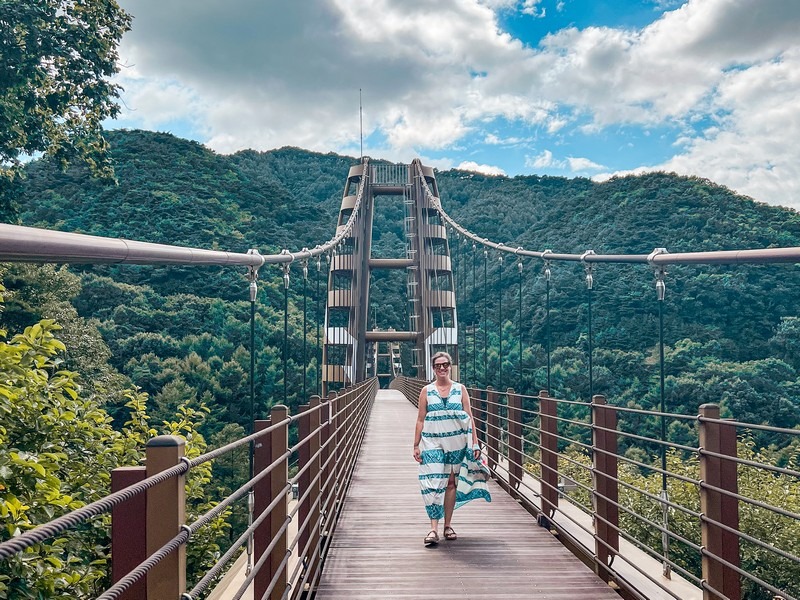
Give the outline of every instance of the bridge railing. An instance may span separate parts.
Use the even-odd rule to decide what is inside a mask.
[[[252,584],[256,598],[298,598],[316,585],[347,492],[377,390],[376,378],[330,394],[325,400],[315,396],[293,416],[284,405],[273,406],[270,418],[256,423],[256,433],[190,460],[184,455],[185,441],[177,436],[158,436],[147,444],[146,466],[117,469],[111,478],[119,488],[106,497],[0,544],[1,561],[104,513],[112,512],[112,551],[114,585],[99,596],[102,600],[176,598],[199,598],[247,544],[248,548],[247,576],[230,598],[241,598]],[[186,474],[195,466],[221,457],[252,442],[255,449],[255,476],[192,523],[184,523]],[[185,551],[191,537],[250,491],[254,490],[253,522],[231,545],[214,566],[187,592]],[[299,456],[297,474],[288,478],[289,459],[295,453]],[[289,428],[293,423],[299,426],[298,442],[289,448]],[[287,497],[296,487],[298,498],[291,508]],[[292,536],[288,535],[290,523],[296,523]]]
[[[495,480],[573,550],[592,564],[600,577],[642,595],[642,579],[668,596],[684,600],[688,597],[729,599],[758,598],[796,600],[800,594],[800,517],[789,505],[800,488],[800,472],[792,462],[787,466],[774,465],[753,450],[747,434],[759,430],[799,440],[800,431],[720,419],[718,405],[705,403],[694,416],[614,406],[597,394],[590,403],[550,398],[545,391],[535,396],[516,394],[512,388],[502,392],[490,388],[468,388],[477,424]],[[642,430],[618,426],[618,413],[638,418],[678,420],[698,428],[699,446],[693,447],[663,440]],[[671,458],[668,469],[620,453],[618,441],[625,438],[638,443],[667,446]],[[416,405],[423,381],[400,378],[391,384]],[[698,590],[691,597],[669,584],[676,573]],[[668,479],[669,498],[659,493],[660,477]],[[750,480],[760,482],[741,491],[740,484]],[[583,410],[583,417],[566,418],[578,410]],[[660,562],[662,573],[653,572]],[[679,462],[688,468],[674,468]]]

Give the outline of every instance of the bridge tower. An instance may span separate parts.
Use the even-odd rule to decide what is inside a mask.
[[[418,159],[410,164],[370,164],[366,161],[350,168],[339,213],[337,233],[344,232],[361,195],[360,209],[347,235],[331,258],[325,318],[323,357],[323,393],[359,382],[377,372],[377,344],[391,344],[392,371],[399,371],[399,343],[411,343],[412,367],[420,378],[433,379],[430,357],[440,349],[449,352],[453,359],[452,378],[458,379],[457,317],[452,266],[446,230],[428,192],[438,199],[438,189],[433,169],[422,165]],[[405,331],[371,329],[368,324],[370,275],[376,269],[405,269],[409,320],[409,328]],[[398,198],[404,209],[405,256],[389,258],[371,258],[373,216],[376,196]]]

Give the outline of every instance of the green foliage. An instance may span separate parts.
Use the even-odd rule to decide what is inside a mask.
[[[138,453],[131,439],[112,429],[108,415],[92,401],[81,399],[74,372],[59,370],[61,362],[57,355],[66,348],[53,334],[60,328],[51,320],[43,320],[0,344],[0,471],[2,475],[0,487],[0,539],[4,540],[30,528],[99,498],[108,492],[111,468],[138,461]],[[37,545],[9,560],[0,577],[0,598],[74,598],[95,595],[104,589],[107,557],[104,541],[108,518],[100,518],[89,522],[79,530]]]
[[[110,492],[110,473],[115,467],[141,463],[145,443],[157,433],[146,412],[147,395],[131,389],[125,393],[128,420],[120,431],[113,428],[111,417],[93,400],[82,398],[77,374],[62,369],[65,346],[55,335],[61,328],[46,318],[6,341],[6,332],[0,332],[0,429],[0,541],[8,539],[24,531],[98,499]],[[95,597],[108,586],[108,515],[103,515],[57,538],[39,543],[5,562],[0,570],[0,598],[31,599],[57,598],[70,599]],[[164,422],[163,432],[187,438],[187,454],[192,458],[206,451],[206,443],[197,430],[209,408],[191,398],[177,407],[172,418]],[[190,577],[208,570],[219,554],[219,541],[227,537],[226,512],[193,536],[187,552]],[[193,520],[211,508],[210,494],[212,465],[207,462],[192,470],[187,478],[187,518]]]
[[[107,155],[107,145],[102,136],[102,120],[116,115],[119,86],[108,80],[118,69],[117,45],[130,24],[130,16],[121,9],[115,0],[94,0],[90,2],[71,0],[1,0],[0,5],[0,69],[3,75],[0,91],[0,199],[3,203],[0,212],[6,218],[13,214],[10,204],[14,181],[18,176],[21,156],[44,152],[63,165],[76,158],[86,162],[94,172],[107,176],[112,173]]]

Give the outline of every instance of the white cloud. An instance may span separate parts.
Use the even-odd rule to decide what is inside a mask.
[[[365,136],[385,140],[382,157],[405,160],[434,149],[450,151],[472,139],[499,149],[515,139],[536,139],[554,144],[578,131],[593,136],[613,126],[680,128],[684,140],[670,160],[656,166],[711,178],[764,201],[800,205],[798,126],[800,2],[781,0],[689,0],[640,30],[603,27],[561,30],[529,45],[502,31],[497,10],[544,10],[540,1],[486,0],[309,0],[287,3],[276,0],[207,0],[189,5],[158,0],[121,0],[136,18],[121,47],[121,63],[135,65],[120,75],[125,91],[122,126],[167,127],[177,119],[187,120],[209,146],[224,152],[250,147],[262,150],[289,144],[324,151],[358,147],[359,128],[358,89],[363,88]],[[527,168],[572,168],[571,160],[585,171],[606,168],[579,158],[558,161],[544,153],[526,160]],[[503,140],[492,132],[492,121],[521,130]],[[664,10],[671,0],[656,0]]]
[[[543,7],[538,7],[542,0],[524,0],[520,11],[524,14],[532,16],[536,18],[544,18],[546,15],[546,9]]]
[[[567,162],[571,171],[574,172],[594,171],[606,169],[607,167],[594,162],[589,159],[580,157],[568,157]]]
[[[502,138],[496,135],[497,134],[488,133],[483,140],[485,144],[497,146],[519,146],[528,144],[534,141],[533,138],[527,138],[511,136],[511,137]]]
[[[542,169],[549,168],[562,169],[566,167],[567,163],[564,161],[555,160],[552,152],[548,150],[545,150],[535,157],[530,157],[526,156],[525,161],[525,166],[534,169]]]
[[[479,164],[473,161],[463,161],[455,168],[459,170],[471,171],[488,175],[505,176],[506,174],[504,170],[496,166],[487,165],[483,164]]]

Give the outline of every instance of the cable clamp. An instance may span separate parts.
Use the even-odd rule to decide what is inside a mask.
[[[669,254],[668,250],[665,248],[655,248],[647,257],[647,261],[650,265],[655,267],[654,262],[655,257],[662,254]]]
[[[581,261],[584,265],[586,276],[586,282],[588,291],[593,289],[593,276],[594,264],[586,261],[586,257],[597,254],[592,250],[586,250],[581,256]]]
[[[300,253],[305,253],[309,254],[309,257],[303,258],[301,261],[301,265],[303,269],[303,276],[304,280],[308,280],[308,266],[309,262],[310,252],[307,248],[303,248]]]
[[[282,267],[285,289],[289,289],[290,275],[290,264],[294,261],[294,257],[288,250],[284,249],[281,253],[281,255],[287,255],[291,256],[291,260],[287,263],[282,264],[281,267]]]
[[[665,285],[666,265],[656,265],[653,259],[657,256],[663,254],[668,254],[667,248],[656,248],[647,256],[647,262],[654,270],[655,283],[658,301],[663,301],[665,297],[665,293],[666,289]]]
[[[542,258],[544,262],[544,274],[547,282],[551,281],[551,261],[546,257],[550,254],[552,254],[552,249],[545,249],[542,253]]]

